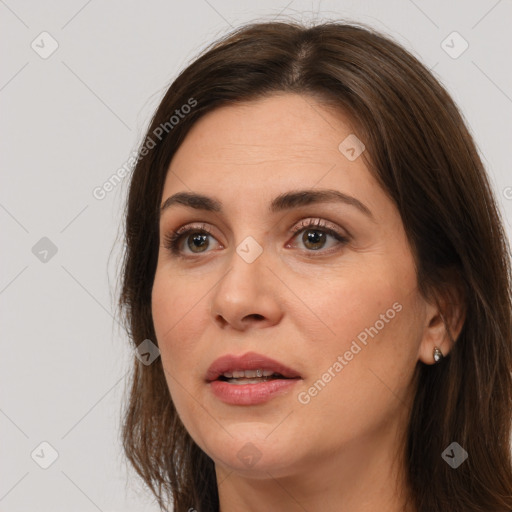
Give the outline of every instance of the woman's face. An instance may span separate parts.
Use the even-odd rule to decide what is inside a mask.
[[[365,453],[376,448],[396,454],[397,432],[404,426],[412,396],[415,364],[425,353],[428,307],[418,291],[414,262],[397,209],[371,175],[359,153],[363,148],[355,138],[348,118],[318,105],[312,98],[291,94],[280,94],[246,104],[219,108],[203,117],[192,128],[171,162],[161,204],[179,192],[209,197],[207,205],[202,201],[169,201],[161,213],[159,255],[152,295],[153,319],[168,387],[182,422],[196,443],[215,461],[217,468],[263,477],[269,470],[274,477],[307,470],[332,458],[334,454],[344,454],[360,465]],[[288,367],[297,378],[245,384],[241,379],[208,382],[207,373],[213,362],[224,355],[242,356],[249,352],[263,355]],[[165,242],[170,233],[185,226],[194,231],[178,239],[174,253]],[[275,370],[271,363],[257,363],[263,369]]]

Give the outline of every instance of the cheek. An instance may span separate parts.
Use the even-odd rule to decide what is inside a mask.
[[[197,351],[199,347],[194,346],[199,338],[195,333],[201,329],[197,315],[201,293],[197,298],[193,292],[198,288],[182,287],[179,278],[168,279],[164,272],[157,270],[152,291],[152,315],[155,332],[158,342],[166,382],[174,405],[183,423],[189,428],[195,416],[201,416],[201,410],[196,408],[196,402],[189,397],[196,395],[197,382],[194,378],[193,370],[197,361]]]
[[[311,308],[322,321],[324,337],[314,340],[314,322],[311,322],[308,336],[316,347],[322,345],[322,351],[315,351],[311,345],[309,356],[316,370],[310,380],[317,379],[338,361],[336,374],[344,377],[331,380],[333,384],[328,385],[337,396],[365,394],[372,404],[372,392],[384,389],[388,394],[385,383],[389,382],[391,389],[409,385],[416,363],[422,332],[421,298],[417,289],[414,266],[404,260],[398,268],[390,262],[376,266],[364,265],[364,271],[353,271],[334,281],[313,297]]]
[[[313,349],[308,356],[314,368],[304,385],[300,399],[299,411],[312,430],[318,429],[326,439],[338,439],[340,443],[347,441],[356,431],[361,435],[381,432],[384,425],[391,423],[409,410],[406,405],[412,396],[412,385],[421,331],[418,327],[418,310],[414,299],[411,294],[392,286],[377,286],[374,282],[373,286],[359,287],[357,293],[343,294],[342,299],[352,299],[344,307],[338,294],[340,312],[335,322],[331,324],[337,336],[331,336],[332,342],[323,344],[320,357]],[[340,418],[344,418],[344,424],[340,426]],[[317,443],[322,444],[323,440],[319,438]]]
[[[406,313],[411,311],[414,304],[410,303],[415,285],[414,275],[406,276],[404,272],[399,276],[395,269],[387,269],[382,265],[373,265],[367,264],[360,267],[340,270],[337,277],[331,274],[330,279],[323,279],[315,293],[308,293],[305,301],[313,313],[306,316],[302,327],[306,327],[306,320],[309,324],[308,333],[313,334],[317,325],[325,337],[319,341],[326,348],[330,347],[337,352],[349,349],[352,340],[358,339],[364,346],[364,342],[372,339],[383,338],[386,332],[394,331],[393,337],[396,337]]]
[[[181,279],[175,276],[171,279],[167,277],[165,271],[157,271],[152,289],[152,315],[156,336],[158,341],[165,370],[175,375],[186,373],[186,369],[190,367],[190,362],[188,358],[194,350],[194,341],[199,338],[195,335],[201,328],[201,319],[196,315],[201,306],[200,301],[203,294],[201,286],[194,287],[185,282],[185,278]]]

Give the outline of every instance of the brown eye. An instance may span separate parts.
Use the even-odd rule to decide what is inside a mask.
[[[302,233],[301,242],[308,252],[312,252],[319,251],[324,248],[328,241],[329,237],[333,238],[335,240],[334,247],[344,245],[349,241],[347,237],[342,235],[334,229],[326,226],[322,220],[315,220],[309,219],[303,222],[292,231],[297,235]],[[328,249],[321,252],[323,253],[332,252]]]
[[[210,246],[209,237],[213,238],[207,226],[203,224],[199,227],[195,226],[186,226],[165,235],[164,245],[173,255],[186,257],[188,255],[205,253]],[[182,248],[183,241],[185,241],[187,250]]]
[[[303,231],[302,240],[305,246],[310,249],[315,250],[321,249],[325,244],[327,238],[326,233],[319,230],[314,230],[311,229]]]
[[[209,244],[208,238],[208,234],[197,233],[193,235],[189,235],[185,237],[187,245],[192,252],[197,253],[204,252],[203,249],[205,250],[208,248]]]

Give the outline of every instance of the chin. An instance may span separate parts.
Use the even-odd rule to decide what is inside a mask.
[[[229,440],[223,439],[209,445],[208,455],[218,464],[225,469],[256,478],[269,478],[269,474],[273,476],[284,476],[292,473],[291,467],[296,467],[299,462],[296,443],[290,436],[288,445],[283,442],[282,438],[268,439],[269,431],[268,427],[250,431],[250,433],[241,431],[244,426],[240,425],[239,431],[231,429],[229,431],[232,435]],[[271,436],[276,435],[272,432]]]

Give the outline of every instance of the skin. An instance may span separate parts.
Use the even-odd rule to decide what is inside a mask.
[[[427,302],[418,290],[413,256],[397,209],[371,175],[362,156],[351,162],[337,147],[354,130],[347,116],[325,107],[312,98],[294,94],[276,94],[257,101],[213,110],[194,125],[171,162],[161,201],[180,191],[201,193],[222,201],[223,212],[204,212],[176,204],[163,211],[160,223],[161,244],[152,295],[153,318],[167,383],[178,414],[193,439],[215,462],[221,511],[395,511],[403,510],[406,488],[403,475],[403,435],[415,386],[415,367],[419,361],[433,365],[432,350],[436,344],[446,356],[451,345],[437,307]],[[243,354],[249,351],[262,353],[298,371],[302,378],[290,392],[259,405],[239,406],[222,403],[212,394],[204,378],[211,363],[223,354]],[[371,210],[373,219],[349,204],[318,203],[270,215],[266,209],[273,198],[288,191],[312,188],[331,188],[357,198]],[[182,253],[190,258],[177,258],[164,244],[165,235],[184,225],[204,224],[213,232],[195,254],[185,238],[181,242]],[[290,230],[303,219],[324,220],[349,240],[342,246],[330,234],[315,247],[306,237],[319,233],[314,225],[294,234]],[[373,325],[397,302],[402,308],[348,361],[343,356],[360,333]],[[306,405],[298,400],[340,357],[347,363]],[[235,250],[248,235],[254,238],[264,251],[253,263],[247,263]],[[248,442],[255,446],[260,459],[251,467],[236,455]]]

